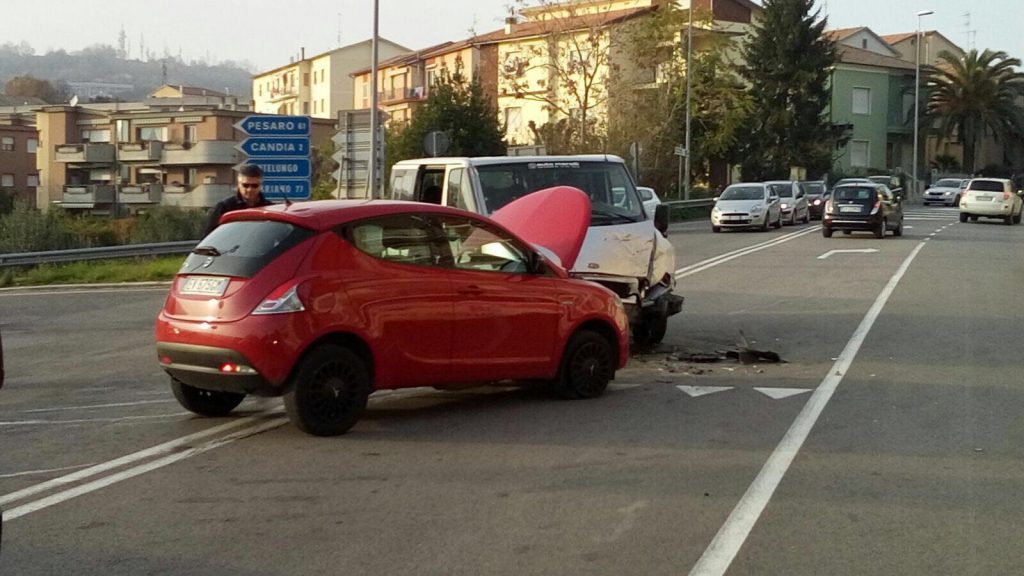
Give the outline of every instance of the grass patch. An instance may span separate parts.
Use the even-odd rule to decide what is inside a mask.
[[[184,259],[184,255],[147,258],[88,261],[62,264],[47,264],[25,269],[10,269],[0,272],[0,286],[29,286],[58,284],[134,282],[149,281],[170,281],[179,269]]]

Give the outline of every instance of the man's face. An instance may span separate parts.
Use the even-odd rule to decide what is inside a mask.
[[[261,177],[257,176],[251,176],[239,175],[237,179],[238,193],[248,205],[254,205],[259,196],[261,185]]]

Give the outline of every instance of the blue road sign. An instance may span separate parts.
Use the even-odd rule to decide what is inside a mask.
[[[238,150],[251,157],[276,158],[308,158],[310,154],[310,145],[308,137],[255,136],[248,138],[237,146]]]
[[[309,179],[272,179],[263,181],[262,191],[264,196],[270,200],[281,200],[286,198],[290,200],[301,200],[311,198],[311,189]]]
[[[311,175],[311,167],[309,158],[278,158],[250,157],[245,163],[258,165],[263,172],[264,181],[278,178],[295,179],[309,179]]]
[[[308,136],[310,132],[310,119],[305,116],[267,115],[250,115],[235,125],[236,128],[251,136]]]

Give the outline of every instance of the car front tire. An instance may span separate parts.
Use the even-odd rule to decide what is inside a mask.
[[[960,212],[959,217],[959,221],[962,223],[966,223],[968,220],[968,214]]]
[[[590,330],[582,330],[574,334],[565,348],[558,376],[554,384],[554,392],[562,398],[573,399],[593,398],[601,395],[605,390],[610,380],[614,377],[616,360],[614,345],[599,334]]]
[[[312,350],[302,361],[291,382],[291,388],[284,398],[286,413],[297,428],[309,434],[320,436],[333,436],[343,434],[355,424],[365,409],[372,386],[369,367],[363,359],[349,348],[327,343]]]
[[[218,417],[227,415],[243,401],[245,394],[207,390],[190,386],[172,377],[171,382],[172,391],[179,404],[193,413],[210,417]]]

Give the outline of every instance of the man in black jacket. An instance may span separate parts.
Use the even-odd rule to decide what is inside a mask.
[[[246,164],[241,167],[237,176],[237,194],[225,199],[214,206],[210,213],[206,229],[203,235],[206,236],[216,228],[222,215],[235,210],[272,205],[261,193],[262,177],[262,170],[256,164]]]

